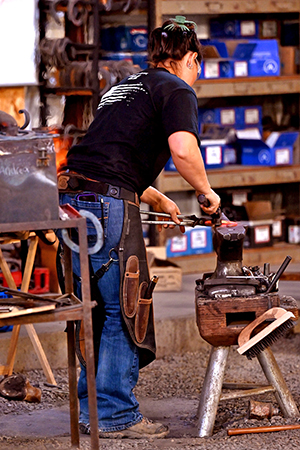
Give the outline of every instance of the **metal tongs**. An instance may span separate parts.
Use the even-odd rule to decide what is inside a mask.
[[[198,217],[194,215],[187,215],[181,214],[176,216],[180,219],[182,223],[178,224],[171,220],[150,220],[142,219],[141,222],[143,224],[166,225],[170,225],[189,226],[194,227],[198,225],[211,226],[212,222],[211,217]],[[171,218],[171,215],[167,213],[163,213],[157,212],[140,210],[140,214],[154,215],[161,217]]]
[[[220,206],[215,213],[210,216],[206,216],[198,217],[195,215],[187,215],[181,214],[177,215],[178,219],[182,219],[180,224],[175,223],[174,221],[162,220],[150,220],[142,219],[141,222],[143,224],[166,225],[172,225],[187,226],[194,227],[198,225],[205,226],[222,226],[220,225],[237,226],[236,222],[230,221],[221,210]],[[171,214],[151,211],[140,210],[140,214],[153,215],[161,217],[171,218]],[[199,203],[204,206],[208,206],[206,197],[203,195],[199,195],[198,198]]]

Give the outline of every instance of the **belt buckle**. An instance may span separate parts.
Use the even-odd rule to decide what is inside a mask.
[[[66,175],[59,175],[58,178],[58,189],[65,190],[68,188],[68,182],[70,177]]]
[[[107,194],[109,196],[116,198],[120,198],[120,188],[116,186],[109,185],[108,187]]]

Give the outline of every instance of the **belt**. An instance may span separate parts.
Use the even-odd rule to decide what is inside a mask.
[[[61,172],[58,176],[58,188],[60,193],[74,193],[78,192],[89,191],[103,195],[120,199],[127,200],[139,205],[139,198],[137,193],[128,190],[122,187],[115,186],[107,183],[95,180],[90,179],[82,175],[75,172]]]

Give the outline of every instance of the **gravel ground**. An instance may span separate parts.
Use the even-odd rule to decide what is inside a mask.
[[[158,359],[140,372],[140,379],[135,391],[137,398],[141,400],[141,405],[151,401],[158,405],[155,414],[170,427],[171,431],[168,438],[161,440],[120,440],[116,441],[100,440],[100,449],[127,450],[139,448],[139,450],[174,449],[240,450],[247,449],[275,450],[280,449],[291,450],[300,447],[300,430],[293,430],[269,433],[251,434],[228,437],[227,428],[246,427],[300,423],[300,419],[284,419],[281,413],[269,419],[258,420],[248,418],[249,398],[220,402],[213,436],[205,439],[197,438],[197,424],[196,417],[197,405],[205,373],[209,355],[209,349],[205,347],[202,351]],[[25,373],[32,385],[42,388],[42,401],[38,404],[29,403],[22,401],[8,401],[0,396],[0,416],[9,415],[13,421],[17,415],[61,406],[68,403],[67,370],[61,370],[53,372],[60,388],[55,388],[45,385],[43,373],[36,370]],[[289,336],[280,340],[272,347],[275,357],[295,401],[300,409],[299,375],[300,359],[300,335],[289,334]],[[257,360],[248,361],[231,348],[225,375],[225,382],[246,382],[266,384],[264,375]],[[71,448],[69,435],[60,438],[32,440],[0,436],[0,450],[17,448],[40,450]],[[269,393],[251,398],[258,401],[271,402],[274,406],[278,406],[273,395]],[[81,449],[86,450],[90,449],[90,438],[84,435],[81,439]]]

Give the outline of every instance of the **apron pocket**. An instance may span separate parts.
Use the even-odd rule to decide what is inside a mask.
[[[138,294],[139,280],[139,261],[136,255],[131,255],[127,260],[124,278],[123,289],[123,304],[125,313],[128,318],[132,318],[136,314]]]
[[[135,336],[138,343],[142,343],[145,339],[148,325],[150,309],[152,302],[152,298],[149,299],[143,298],[145,292],[148,284],[147,282],[143,282],[140,286],[139,295],[137,306],[137,310],[135,320]]]

